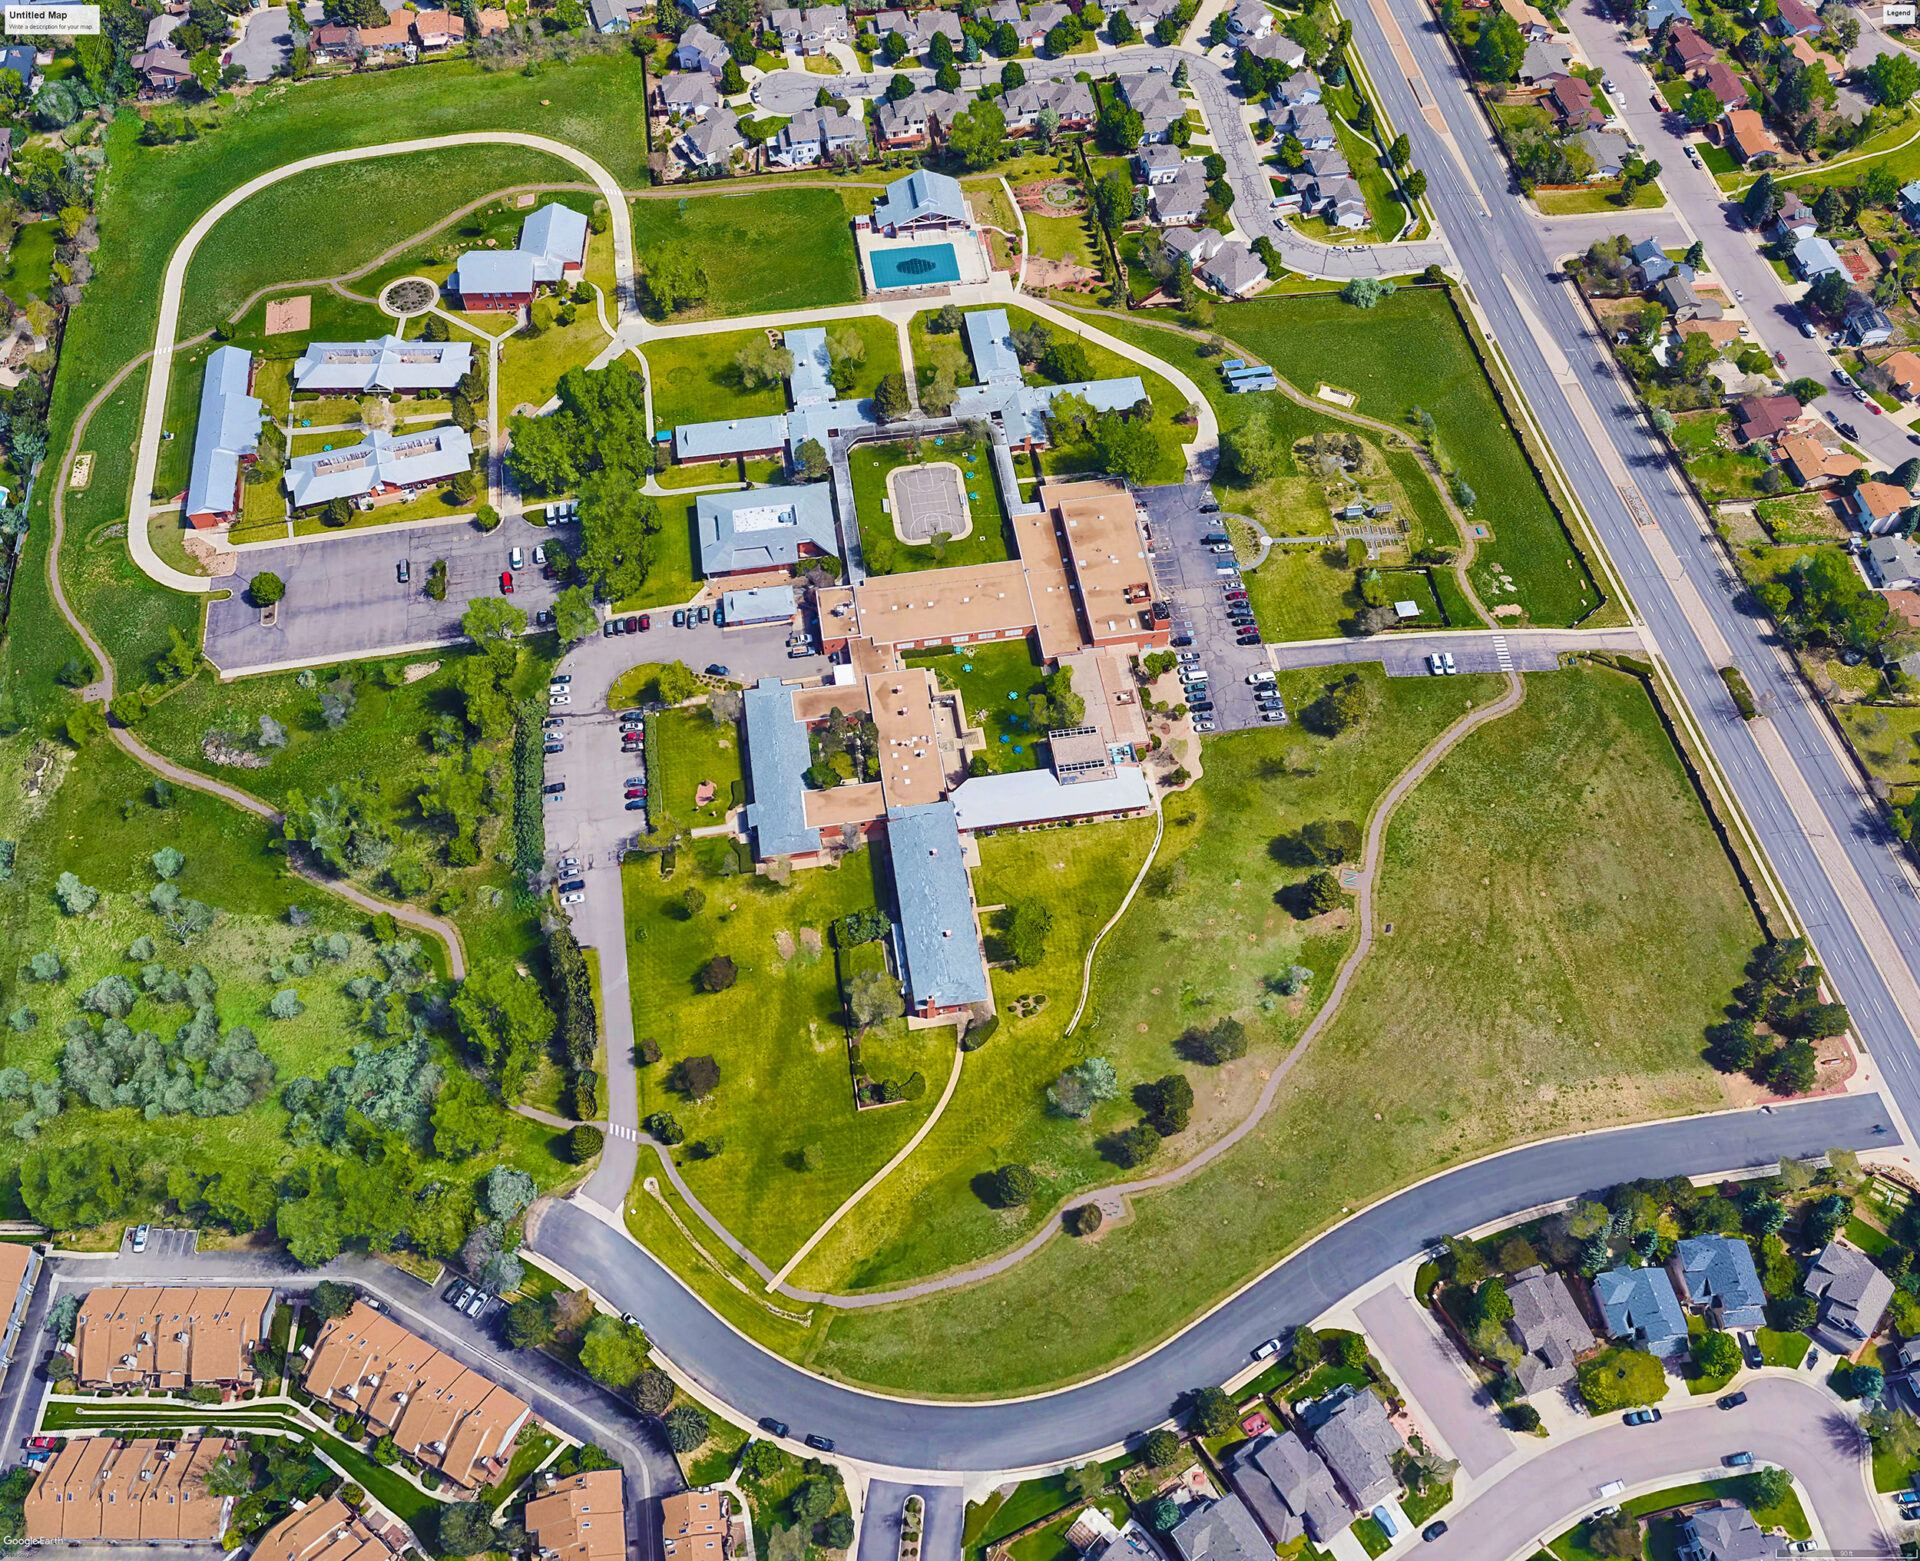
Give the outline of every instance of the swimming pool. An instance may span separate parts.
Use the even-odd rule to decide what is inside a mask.
[[[930,285],[960,281],[960,271],[956,253],[952,244],[944,243],[910,248],[872,251],[869,256],[876,287],[880,289]]]

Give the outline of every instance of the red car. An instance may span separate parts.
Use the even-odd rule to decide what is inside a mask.
[[[640,622],[637,616],[627,618],[626,627],[629,634],[640,632]]]
[[[650,615],[642,614],[639,618],[639,626],[642,632],[650,630]]]
[[[513,594],[515,588],[513,578],[510,571],[502,571],[500,578],[502,594]]]

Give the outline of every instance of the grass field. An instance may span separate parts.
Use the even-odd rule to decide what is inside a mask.
[[[597,312],[591,304],[577,306],[573,324],[564,326],[557,323],[559,305],[551,298],[541,298],[534,305],[535,318],[545,328],[535,338],[516,333],[501,349],[498,390],[499,413],[503,420],[523,408],[539,409],[557,393],[558,380],[570,368],[586,365],[610,340],[601,328]],[[477,350],[476,359],[484,368],[485,350]]]
[[[161,441],[151,496],[155,502],[165,502],[183,494],[189,482],[193,447],[206,362],[214,347],[210,343],[176,353],[171,370],[164,428],[168,436]]]
[[[963,332],[941,332],[930,329],[931,311],[916,314],[910,326],[910,341],[915,363],[919,389],[923,391],[930,386],[940,370],[945,369],[956,387],[974,384],[976,379]]]
[[[652,749],[646,769],[660,780],[661,795],[649,795],[649,817],[657,830],[666,830],[669,820],[693,829],[723,823],[742,778],[740,733],[732,723],[718,724],[704,707],[664,711],[647,722],[647,737]],[[696,792],[702,782],[711,782],[716,789],[713,802],[696,807]]]
[[[697,195],[675,200],[642,199],[633,203],[635,256],[643,267],[648,250],[661,243],[687,245],[701,257],[708,271],[709,290],[704,303],[674,318],[770,313],[851,303],[861,298],[852,233],[838,193],[828,188],[755,190],[737,196]]]
[[[1619,185],[1615,182],[1580,190],[1538,190],[1532,198],[1544,216],[1559,216],[1594,214],[1624,209],[1612,198]],[[1637,210],[1654,209],[1665,205],[1664,191],[1655,181],[1637,187],[1628,209]]]
[[[857,445],[848,456],[863,556],[870,574],[889,574],[1002,561],[1014,556],[1015,543],[1001,507],[990,447],[984,444],[963,451],[956,437]],[[900,467],[951,460],[967,477],[966,487],[972,530],[965,538],[947,543],[939,557],[931,546],[899,541],[890,514],[884,512],[889,474]]]
[[[912,1061],[930,1083],[927,1097],[877,1110],[855,1111],[833,950],[823,944],[831,920],[881,901],[874,850],[858,852],[840,868],[798,871],[786,890],[759,876],[722,875],[733,854],[728,842],[709,838],[680,849],[672,878],[662,880],[656,858],[632,858],[623,869],[636,1035],[657,1040],[663,1060],[640,1071],[640,1113],[671,1112],[692,1141],[722,1138],[725,1150],[715,1159],[679,1152],[684,1174],[695,1195],[762,1259],[777,1266],[845,1198],[894,1153],[930,1111],[950,1067],[953,1039],[950,1028],[917,1032]],[[675,1063],[702,1053],[717,1059],[720,1086],[697,1104],[676,1093],[669,1082]],[[740,978],[729,991],[704,994],[693,985],[696,971],[720,952],[736,961]],[[690,887],[705,895],[704,909],[689,917],[681,898]],[[820,1168],[802,1168],[807,1147],[819,1146]]]
[[[750,390],[743,388],[734,360],[737,353],[754,341],[764,341],[763,331],[744,331],[663,339],[648,344],[644,350],[650,371],[656,427],[664,430],[686,423],[774,415],[787,409],[784,382],[775,381]]]
[[[1645,695],[1622,675],[1592,670],[1531,677],[1524,707],[1467,738],[1405,803],[1388,831],[1377,915],[1396,929],[1361,970],[1340,1015],[1289,1080],[1261,1129],[1196,1178],[1136,1202],[1132,1225],[1091,1244],[1058,1239],[1002,1277],[936,1299],[836,1318],[810,1365],[858,1381],[955,1395],[1031,1390],[1098,1369],[1166,1334],[1311,1233],[1417,1177],[1525,1138],[1719,1105],[1724,1091],[1698,1058],[1701,1032],[1726,1001],[1758,929]],[[1302,939],[1292,926],[1262,930],[1276,876],[1263,844],[1269,834],[1369,795],[1467,698],[1488,698],[1487,679],[1442,694],[1413,679],[1384,689],[1367,738],[1315,746],[1318,774],[1306,784],[1266,769],[1299,735],[1238,734],[1207,746],[1208,778],[1168,825],[1175,856],[1189,862],[1185,888],[1125,919],[1098,959],[1089,1050],[1112,1048],[1123,1079],[1162,1071],[1178,1030],[1219,1011],[1246,1012],[1260,1037],[1250,1058],[1197,1081],[1197,1138],[1239,1115],[1273,1046],[1299,1030],[1295,1015],[1258,1022],[1262,978],[1291,956],[1329,978],[1345,938]],[[1364,750],[1377,785],[1338,785],[1330,769]],[[908,1240],[931,1245],[937,1228],[920,1200]]]
[[[1489,526],[1493,536],[1480,542],[1474,572],[1476,587],[1490,608],[1509,602],[1524,609],[1524,623],[1569,624],[1598,606],[1599,597],[1531,470],[1442,291],[1407,289],[1372,310],[1357,310],[1328,295],[1297,297],[1224,306],[1219,312],[1220,332],[1254,352],[1305,392],[1324,382],[1358,393],[1354,410],[1405,427],[1412,408],[1421,407],[1436,420],[1440,446],[1479,498],[1471,519]],[[1500,586],[1502,576],[1515,582],[1511,593]]]
[[[1029,637],[985,643],[954,651],[926,650],[905,652],[906,663],[931,668],[942,686],[959,690],[969,721],[982,727],[988,739],[986,761],[996,773],[1039,767],[1041,742],[1029,720],[1028,695],[1042,683],[1042,666],[1034,658]]]

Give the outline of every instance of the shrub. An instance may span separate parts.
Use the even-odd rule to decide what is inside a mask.
[[[1103,1221],[1102,1211],[1096,1203],[1087,1203],[1068,1210],[1063,1217],[1063,1225],[1069,1233],[1076,1236],[1090,1235],[1098,1231]]]
[[[1040,1180],[1030,1167],[1022,1164],[1009,1164],[1000,1167],[989,1176],[990,1201],[995,1207],[1012,1208],[1027,1205],[1040,1190]]]
[[[1107,1156],[1120,1167],[1129,1169],[1144,1163],[1156,1152],[1161,1141],[1160,1134],[1151,1126],[1141,1121],[1115,1135],[1107,1145]]]
[[[659,1112],[649,1115],[645,1120],[644,1125],[649,1134],[661,1144],[671,1146],[683,1143],[686,1132],[671,1113]]]
[[[1579,1389],[1591,1412],[1600,1414],[1658,1400],[1666,1393],[1666,1380],[1660,1362],[1646,1352],[1632,1349],[1612,1348],[1580,1366],[1578,1371]]]
[[[650,1368],[642,1371],[632,1384],[631,1392],[635,1405],[644,1412],[658,1416],[664,1414],[671,1405],[675,1391],[674,1382],[665,1372]]]
[[[1149,1433],[1142,1442],[1139,1455],[1150,1468],[1163,1468],[1172,1464],[1179,1455],[1182,1441],[1174,1431],[1161,1427]]]
[[[1246,1056],[1249,1044],[1244,1026],[1236,1019],[1227,1015],[1205,1029],[1191,1026],[1179,1041],[1178,1049],[1192,1060],[1209,1065],[1217,1065]]]
[[[1191,1084],[1184,1074],[1171,1073],[1155,1081],[1137,1087],[1134,1093],[1135,1101],[1146,1114],[1144,1119],[1154,1131],[1162,1136],[1172,1136],[1185,1130],[1189,1123],[1194,1097]]]
[[[1508,1407],[1505,1411],[1507,1421],[1512,1430],[1529,1433],[1538,1430],[1541,1424],[1541,1417],[1537,1409],[1526,1403],[1518,1403]]]
[[[706,962],[696,975],[696,983],[703,992],[716,993],[732,988],[737,979],[737,968],[730,956],[718,955]]]
[[[262,571],[253,578],[248,589],[248,595],[253,604],[262,608],[275,604],[284,598],[286,591],[284,581],[275,573]]]
[[[694,1405],[682,1405],[669,1411],[663,1420],[670,1447],[677,1454],[692,1453],[711,1437],[711,1425],[706,1412]]]
[[[720,1080],[720,1067],[712,1056],[703,1054],[682,1059],[676,1066],[669,1081],[669,1087],[694,1101],[704,1099],[716,1088]]]

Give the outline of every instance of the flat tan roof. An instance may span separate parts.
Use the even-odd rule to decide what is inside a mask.
[[[1034,604],[1039,647],[1043,659],[1053,659],[1077,650],[1085,643],[1070,577],[1057,539],[1052,515],[1045,510],[1016,517],[1013,522],[1018,546],[1026,569],[1030,598]]]
[[[937,801],[945,792],[945,768],[939,752],[939,726],[944,714],[934,709],[935,681],[932,672],[922,666],[871,674],[867,679],[870,706],[876,728],[883,794],[888,808]]]
[[[794,689],[792,699],[795,718],[804,724],[823,721],[837,709],[844,714],[864,713],[869,710],[868,695],[864,680],[858,679],[847,684],[829,684],[821,687]]]
[[[716,1561],[722,1556],[727,1527],[724,1491],[687,1491],[661,1498],[663,1551],[675,1561]]]
[[[1022,561],[1010,560],[995,563],[871,578],[854,589],[858,632],[881,646],[927,641],[938,643],[1033,628],[1036,620]]]
[[[816,829],[836,828],[849,823],[864,823],[884,816],[886,809],[883,787],[877,782],[837,786],[829,790],[807,791],[803,797],[803,815],[808,827]]]
[[[1151,607],[1152,579],[1145,538],[1132,495],[1124,484],[1102,481],[1041,485],[1038,500],[1055,522],[1057,540],[1077,582],[1079,603],[1090,642],[1096,643],[1141,632],[1141,613]]]

